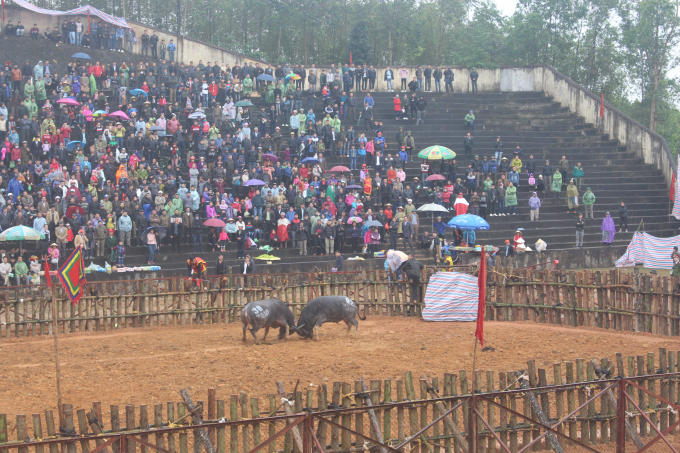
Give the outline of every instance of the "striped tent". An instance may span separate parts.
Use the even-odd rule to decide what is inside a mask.
[[[658,238],[644,232],[636,232],[624,255],[615,263],[616,267],[630,267],[641,263],[645,268],[670,269],[674,266],[671,256],[674,246],[680,246],[680,236],[676,236],[669,238]]]
[[[438,272],[432,276],[426,290],[425,299],[425,307],[422,314],[424,321],[467,321],[472,322],[476,321],[479,295],[478,280],[476,276],[454,272]]]
[[[115,17],[89,5],[85,5],[71,10],[65,11],[50,10],[36,6],[24,0],[12,0],[13,3],[19,6],[34,12],[47,15],[54,16],[85,15],[93,15],[107,22],[123,28],[130,28],[125,19],[120,17]]]

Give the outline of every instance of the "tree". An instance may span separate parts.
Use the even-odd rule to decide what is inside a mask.
[[[679,19],[678,15],[680,4],[678,0],[642,0],[638,2],[628,2],[623,4],[620,13],[622,19],[623,43],[628,53],[628,65],[632,74],[637,74],[643,81],[642,89],[650,96],[649,109],[649,126],[652,131],[656,131],[657,121],[657,105],[661,92],[662,85],[668,71],[677,65],[677,60],[673,54],[673,50],[680,41],[680,36],[678,32]]]
[[[353,63],[360,64],[370,64],[371,48],[370,39],[368,34],[369,26],[367,22],[363,20],[358,20],[352,27],[349,38],[349,52],[352,52]]]

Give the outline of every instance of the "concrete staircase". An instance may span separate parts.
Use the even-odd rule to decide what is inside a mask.
[[[618,225],[618,208],[622,200],[627,204],[629,212],[629,233],[617,233],[615,244],[627,244],[640,222],[644,220],[645,230],[657,236],[670,236],[676,234],[676,221],[669,222],[668,191],[659,171],[648,165],[605,135],[599,134],[593,125],[585,123],[558,103],[540,93],[508,93],[454,94],[424,93],[428,104],[425,124],[416,126],[414,120],[395,120],[391,93],[375,93],[374,119],[383,121],[388,153],[398,151],[395,137],[400,127],[413,132],[417,150],[437,144],[446,146],[456,151],[460,178],[468,163],[462,148],[462,140],[467,131],[462,120],[470,109],[474,109],[477,118],[473,154],[492,157],[497,136],[501,136],[505,146],[505,156],[511,159],[514,148],[519,144],[523,150],[523,162],[533,153],[539,170],[547,158],[555,167],[562,154],[566,156],[572,168],[578,161],[582,162],[585,172],[583,187],[591,187],[597,198],[594,208],[595,219],[587,221],[584,248],[602,247],[600,226],[606,212],[610,212]],[[552,200],[549,195],[543,199],[539,222],[529,222],[527,175],[521,175],[518,193],[517,215],[508,216],[486,216],[492,230],[477,232],[477,242],[501,247],[506,239],[511,239],[516,228],[523,228],[527,244],[531,246],[540,238],[547,242],[549,250],[570,249],[574,247],[575,215],[567,213],[564,189],[558,200]],[[335,257],[319,256],[300,257],[298,251],[291,248],[272,252],[282,260],[269,265],[259,261],[258,272],[308,272],[316,269],[330,270]],[[191,247],[183,246],[180,255],[170,253],[170,246],[164,246],[156,262],[164,268],[162,274],[184,272]],[[132,247],[126,258],[126,265],[144,265],[147,260],[147,249]],[[366,261],[347,262],[346,271],[363,267],[382,268],[383,260],[366,257]],[[420,175],[420,160],[415,158],[406,165],[407,182]],[[236,244],[228,244],[228,251],[223,254],[228,265],[237,266]],[[431,252],[419,249],[416,257],[427,264],[434,264]],[[328,156],[328,168],[339,164],[349,166],[349,158],[333,158]],[[422,215],[419,234],[431,229],[430,215]],[[202,252],[201,256],[212,265],[217,259],[218,252]],[[364,131],[363,122],[358,126],[354,123],[357,134]],[[315,112],[322,111],[321,101],[317,101]],[[368,131],[366,136],[373,139],[373,131]],[[364,93],[358,93],[359,102],[364,98]],[[265,252],[252,251],[251,257]],[[208,244],[206,232],[204,250]],[[349,127],[349,120],[342,124]],[[426,202],[421,198],[419,204]]]

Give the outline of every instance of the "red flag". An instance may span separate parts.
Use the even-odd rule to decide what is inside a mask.
[[[86,282],[84,264],[82,253],[82,248],[78,247],[65,262],[59,270],[58,274],[66,293],[75,306],[84,293]]]
[[[477,323],[475,335],[480,341],[480,343],[483,347],[483,338],[484,336],[483,327],[485,311],[486,285],[486,278],[487,274],[486,267],[486,261],[485,252],[482,251],[480,264],[478,277],[479,299],[478,304]]]
[[[671,183],[669,199],[672,201],[674,201],[675,194],[675,190],[676,182],[675,174],[673,172],[672,177],[672,179]]]
[[[603,91],[601,91],[601,101],[599,114],[600,118],[603,118],[604,114],[604,98]]]
[[[5,0],[2,0],[2,20],[4,23],[5,19]]]
[[[352,52],[350,49],[350,54],[349,58],[350,66],[352,66]],[[4,0],[3,0],[3,4],[4,4]]]
[[[48,287],[52,288],[53,284],[52,283],[50,272],[50,258],[49,255],[46,259],[44,273],[45,271],[46,282]]]
[[[90,19],[89,8],[88,11],[88,36],[90,33]],[[92,43],[92,40],[91,41]]]

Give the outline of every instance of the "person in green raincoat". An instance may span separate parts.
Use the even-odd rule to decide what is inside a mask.
[[[96,79],[93,73],[89,75],[89,83],[90,93],[94,93],[97,89]]]
[[[506,190],[506,199],[505,203],[508,215],[510,214],[510,209],[512,209],[512,215],[516,214],[515,210],[518,203],[517,200],[517,188],[510,181]]]
[[[33,83],[32,84],[32,79],[29,78],[26,83],[24,87],[24,97],[33,98],[34,98],[34,93],[35,87]]]
[[[111,230],[105,240],[105,248],[111,249],[110,258],[110,263],[116,263],[118,239],[116,237],[113,233],[113,230]]]
[[[129,80],[127,72],[121,72],[118,78],[120,87],[126,87],[127,89],[129,82]]]
[[[334,129],[336,134],[339,134],[341,130],[341,120],[339,119],[337,114],[330,120],[330,124]]]
[[[335,183],[331,182],[328,186],[326,192],[326,198],[330,197],[330,199],[334,204],[335,202],[336,195],[335,188]]]
[[[244,80],[243,81],[243,95],[247,97],[248,97],[252,94],[253,88],[253,81],[249,74],[248,74]]]
[[[275,100],[275,93],[274,95],[275,88],[274,84],[270,82],[270,83],[267,84],[267,88],[265,100],[267,104],[274,104]]]
[[[307,117],[304,113],[304,109],[301,109],[299,114],[298,115],[300,123],[299,130],[302,134],[302,132],[306,132],[306,125]]]
[[[43,121],[41,125],[41,135],[45,135],[48,131],[51,135],[56,133],[56,128],[52,118],[48,117],[43,120]]]
[[[37,105],[34,100],[35,99],[30,99],[30,101],[25,101],[24,104],[28,109],[29,111],[29,119],[35,116],[37,119],[38,113],[38,109]]]
[[[555,173],[553,176],[552,186],[551,189],[553,193],[554,191],[554,199],[558,199],[561,192],[562,184],[562,175],[559,170],[560,169],[556,169]]]
[[[574,183],[574,179],[571,179],[567,187],[566,192],[568,211],[574,210],[574,213],[576,213],[576,210],[579,206],[578,200],[579,194],[577,186]]]
[[[46,94],[46,89],[44,80],[40,76],[35,83],[35,88],[34,89],[35,95],[35,99],[38,101],[44,101],[47,99]]]

